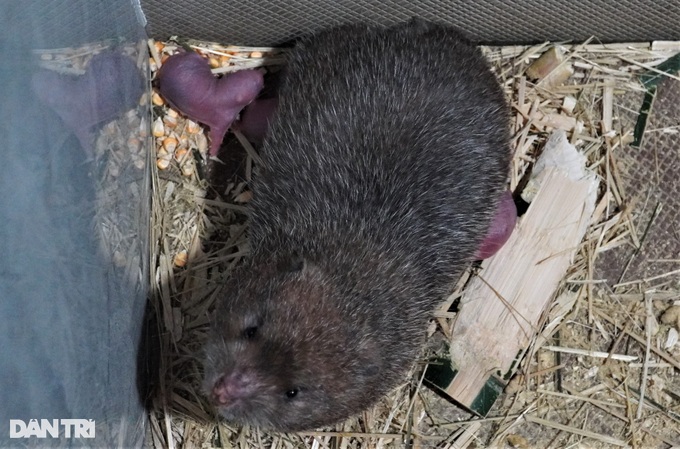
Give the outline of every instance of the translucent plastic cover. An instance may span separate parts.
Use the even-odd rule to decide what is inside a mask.
[[[0,264],[0,447],[141,447],[145,420],[137,363],[148,284],[148,107],[145,98],[148,87],[146,43],[137,7],[129,0],[69,0],[45,2],[39,1],[5,2],[0,18],[0,134],[2,138],[0,186],[0,238],[2,253]]]

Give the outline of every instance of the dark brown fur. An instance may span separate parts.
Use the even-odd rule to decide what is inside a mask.
[[[279,107],[262,149],[263,164],[253,186],[251,233],[252,256],[249,263],[233,275],[220,296],[205,362],[205,389],[226,419],[281,430],[304,430],[332,423],[364,410],[400,382],[413,363],[423,342],[427,320],[481,243],[506,180],[509,161],[507,108],[501,89],[480,53],[452,29],[418,21],[387,29],[353,26],[328,31],[303,40],[292,54],[280,89]]]

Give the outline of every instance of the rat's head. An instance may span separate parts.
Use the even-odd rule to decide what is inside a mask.
[[[223,291],[212,325],[210,339],[206,349],[204,391],[227,420],[286,431],[310,429],[338,421],[360,411],[378,399],[392,384],[382,371],[383,359],[375,334],[367,319],[347,304],[351,289],[324,273],[323,269],[296,256],[262,263],[256,262],[237,273]]]

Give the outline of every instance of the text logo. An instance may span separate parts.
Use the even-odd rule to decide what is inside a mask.
[[[33,437],[40,438],[59,438],[60,435],[66,438],[95,438],[95,421],[84,419],[43,419],[39,420],[35,419],[31,419],[28,424],[22,420],[14,419],[10,419],[10,438],[29,438]]]

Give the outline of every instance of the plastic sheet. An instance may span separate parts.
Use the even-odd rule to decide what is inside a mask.
[[[149,87],[145,37],[137,6],[131,1],[91,0],[6,2],[0,15],[0,84],[4,96],[0,106],[0,133],[3,142],[0,181],[0,239],[3,254],[0,269],[0,447],[140,447],[146,426],[139,379],[143,377],[137,363],[148,284],[149,203],[148,160],[148,106],[140,100]]]

